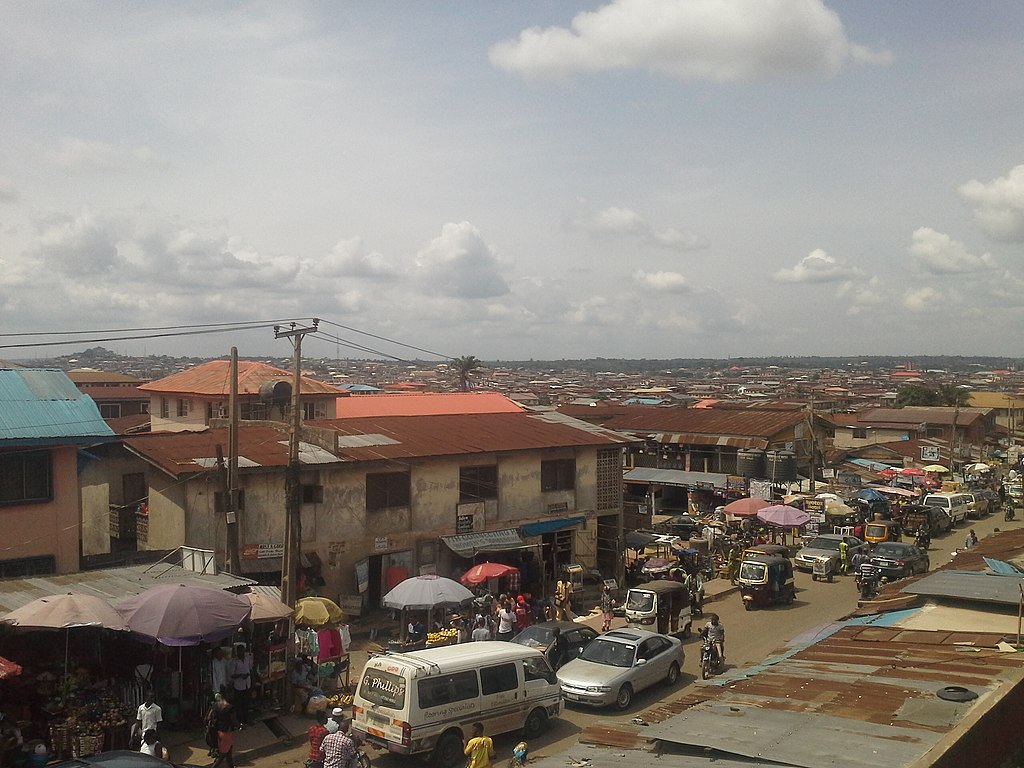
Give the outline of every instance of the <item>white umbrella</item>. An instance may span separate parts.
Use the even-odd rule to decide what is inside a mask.
[[[426,610],[439,605],[458,605],[473,599],[472,592],[456,581],[434,575],[424,575],[405,579],[384,596],[382,602],[385,607],[396,609]]]

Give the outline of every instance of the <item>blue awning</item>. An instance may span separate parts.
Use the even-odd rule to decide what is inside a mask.
[[[583,516],[577,517],[563,518],[541,521],[524,525],[520,527],[521,536],[526,537],[537,536],[573,527],[582,523],[587,519]]]

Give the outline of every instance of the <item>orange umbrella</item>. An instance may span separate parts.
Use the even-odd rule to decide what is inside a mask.
[[[515,567],[499,563],[485,562],[473,567],[460,577],[460,581],[466,585],[473,585],[485,582],[492,578],[499,578],[518,571]]]
[[[769,507],[771,503],[762,498],[756,497],[749,497],[735,500],[724,506],[723,511],[727,514],[735,517],[744,516],[755,516],[759,510]]]
[[[22,667],[14,662],[0,656],[0,680],[2,680],[22,674]]]

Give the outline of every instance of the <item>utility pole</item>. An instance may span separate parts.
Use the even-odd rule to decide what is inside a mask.
[[[808,418],[807,422],[810,436],[810,467],[809,490],[812,494],[816,492],[816,476],[815,478],[817,444],[815,428],[814,395],[812,394],[809,401]]]
[[[238,465],[239,446],[238,439],[239,418],[237,401],[238,389],[238,353],[236,347],[232,347],[231,351],[229,376],[230,382],[228,406],[229,412],[228,443],[227,484],[225,497],[226,505],[227,537],[226,541],[227,557],[227,570],[233,574],[240,575],[239,514]]]
[[[289,439],[289,460],[286,474],[285,535],[281,582],[282,602],[294,608],[297,595],[297,576],[302,537],[301,514],[301,494],[299,452],[301,421],[300,399],[301,369],[301,347],[304,336],[317,331],[319,320],[314,317],[312,326],[299,328],[293,322],[288,330],[282,330],[280,326],[274,326],[275,338],[289,338],[293,346],[293,378],[291,398],[291,425]]]

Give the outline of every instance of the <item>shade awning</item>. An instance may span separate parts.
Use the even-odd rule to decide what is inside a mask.
[[[728,486],[728,475],[723,473],[694,472],[681,470],[637,467],[626,471],[623,475],[624,482],[631,483],[648,483],[693,488],[710,488],[725,490]]]
[[[575,526],[585,522],[586,518],[583,516],[564,518],[540,521],[523,525],[520,529],[521,536],[525,538],[535,536],[543,535]]]
[[[637,531],[633,531],[625,533],[625,544],[628,549],[632,549],[642,551],[652,544],[658,541],[658,537],[655,535]]]
[[[527,546],[516,528],[502,529],[475,533],[459,534],[441,537],[442,542],[457,555],[466,558],[470,558],[480,552],[492,552],[519,549]]]

